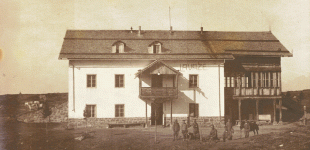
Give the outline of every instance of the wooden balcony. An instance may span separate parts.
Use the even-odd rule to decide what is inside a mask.
[[[270,97],[277,97],[281,96],[281,92],[280,87],[257,87],[253,88],[245,87],[235,87],[233,96],[236,97]]]
[[[140,87],[140,98],[176,98],[177,96],[177,88],[173,87]]]

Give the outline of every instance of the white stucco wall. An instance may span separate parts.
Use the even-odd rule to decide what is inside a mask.
[[[139,78],[135,76],[139,69],[142,69],[153,61],[143,61],[70,61],[69,68],[69,118],[82,118],[84,109],[86,104],[94,104],[97,108],[97,118],[114,118],[115,112],[115,104],[125,104],[125,117],[145,117],[146,103],[138,97],[139,95]],[[196,103],[199,103],[199,116],[219,116],[221,111],[221,115],[224,116],[224,82],[223,84],[224,74],[223,62],[219,61],[163,61],[167,64],[180,71],[182,74],[178,79],[178,85],[179,91],[178,99],[173,100],[173,116],[187,116],[189,103],[194,103],[194,89],[188,88],[188,84],[189,74],[198,74],[199,78],[198,83],[200,87],[195,90],[196,96]],[[94,88],[86,88],[86,74],[97,74],[97,86]],[[124,74],[125,88],[115,88],[115,74]],[[168,118],[170,115],[170,102],[165,102],[163,109]],[[74,65],[75,97],[75,107],[73,104],[73,74],[72,65]],[[151,104],[149,100],[148,104],[147,113],[150,118],[151,112]],[[167,82],[166,78],[163,78],[164,85],[172,86],[172,81]],[[150,84],[143,82],[141,86],[146,87],[150,86]],[[143,76],[144,79],[150,79],[150,76]],[[221,82],[220,91],[219,90],[219,77]],[[183,68],[186,66],[190,66],[192,67]]]

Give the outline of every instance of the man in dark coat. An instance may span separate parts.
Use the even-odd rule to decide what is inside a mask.
[[[180,126],[177,120],[178,119],[176,119],[172,127],[173,133],[173,137],[174,135],[173,142],[176,138],[176,141],[178,139],[178,135],[180,130]]]
[[[210,134],[208,138],[208,139],[213,140],[218,140],[217,131],[212,123],[211,128]]]
[[[231,133],[233,132],[229,132],[227,126],[225,126],[225,129],[223,135],[223,140],[225,143],[226,139],[231,140],[232,140],[232,134]]]
[[[181,126],[181,130],[183,135],[183,140],[184,142],[186,138],[187,140],[188,128],[188,127],[186,123],[185,124],[185,120],[183,120],[183,122]]]
[[[196,120],[195,118],[193,125],[192,124],[193,128],[193,133],[195,140],[197,136],[199,138],[200,135],[199,134],[199,127],[196,121]]]

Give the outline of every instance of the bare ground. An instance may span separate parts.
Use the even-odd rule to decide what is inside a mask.
[[[155,127],[145,128],[126,128],[128,129],[120,128],[108,129],[104,128],[100,129],[96,128],[87,128],[88,132],[92,132],[93,137],[87,138],[81,141],[73,139],[80,136],[87,129],[83,128],[72,130],[65,130],[60,126],[53,129],[49,129],[47,136],[44,127],[37,127],[37,132],[26,133],[20,132],[20,137],[13,149],[144,149],[204,149],[280,149],[310,149],[310,127],[300,126],[297,122],[285,125],[281,125],[271,126],[273,125],[260,126],[259,135],[250,134],[250,138],[244,138],[244,133],[240,139],[241,133],[237,126],[234,127],[235,131],[233,140],[224,142],[222,140],[218,142],[187,141],[183,141],[181,137],[178,141],[173,141],[173,137],[170,128],[166,128],[158,127],[157,131],[157,142],[155,142]],[[201,130],[203,136],[207,136],[211,128],[202,128]],[[218,132],[220,139],[223,132],[223,128],[219,128]]]

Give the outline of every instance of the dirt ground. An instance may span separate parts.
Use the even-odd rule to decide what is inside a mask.
[[[169,127],[165,128],[157,126],[157,142],[155,142],[155,127],[143,128],[139,127],[129,128],[118,128],[108,129],[104,128],[100,129],[96,128],[87,128],[87,131],[91,133],[92,137],[79,141],[74,138],[81,136],[86,130],[85,128],[70,130],[65,130],[60,126],[49,130],[46,136],[45,127],[37,128],[37,132],[27,133],[21,132],[19,140],[17,141],[14,149],[92,149],[117,149],[121,150],[126,149],[161,149],[232,149],[290,149],[310,149],[310,126],[307,127],[303,126],[299,126],[299,123],[291,123],[284,125],[270,125],[260,126],[259,135],[254,135],[252,131],[250,134],[250,138],[244,138],[244,132],[242,135],[238,126],[234,127],[235,131],[233,140],[224,142],[222,140],[218,142],[186,141],[182,141],[181,134],[179,140],[173,141],[172,131]],[[209,128],[201,128],[201,132],[203,137],[207,136],[211,130]],[[217,128],[219,137],[222,138],[223,128]]]

